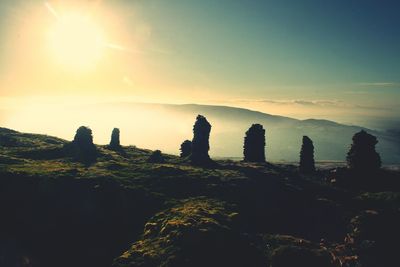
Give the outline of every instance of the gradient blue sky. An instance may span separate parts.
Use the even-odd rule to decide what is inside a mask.
[[[204,1],[151,1],[142,1],[143,14],[151,23],[156,39],[171,50],[179,52],[181,59],[188,65],[212,75],[214,72],[218,79],[224,78],[227,83],[237,86],[276,84],[280,85],[358,83],[392,82],[399,81],[400,61],[400,22],[399,18],[400,4],[393,1],[281,1],[237,1],[233,0],[219,1],[208,0]]]
[[[17,97],[33,95],[37,96],[90,95],[96,89],[101,96],[111,95],[151,102],[162,102],[220,104],[247,107],[270,113],[302,118],[314,117],[331,119],[348,123],[362,123],[366,125],[377,125],[376,121],[390,121],[395,124],[399,121],[400,81],[400,5],[399,1],[365,0],[291,0],[269,0],[257,1],[217,0],[186,1],[180,0],[151,0],[121,1],[68,1],[76,9],[93,2],[104,11],[100,24],[109,30],[111,41],[138,52],[115,55],[116,51],[108,54],[103,64],[116,66],[105,75],[100,71],[88,77],[67,74],[63,72],[46,75],[61,82],[60,88],[37,78],[28,80],[24,83],[13,83],[9,77],[15,70],[11,64],[14,42],[18,42],[16,18],[23,18],[43,8],[44,1],[2,1],[0,5],[1,18],[0,23],[0,67],[1,73],[0,96]],[[61,13],[63,1],[48,1]],[[40,58],[36,58],[37,64],[41,63]],[[11,85],[16,93],[10,92]]]

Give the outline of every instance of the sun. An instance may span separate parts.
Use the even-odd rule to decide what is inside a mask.
[[[105,47],[105,41],[103,32],[99,26],[88,16],[76,13],[59,15],[48,35],[49,49],[55,60],[65,67],[72,70],[81,71],[88,70],[94,68],[103,55]]]

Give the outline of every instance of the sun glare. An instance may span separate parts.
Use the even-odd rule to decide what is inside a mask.
[[[105,45],[104,35],[101,29],[89,17],[82,14],[66,14],[57,17],[57,20],[49,32],[49,40],[50,50],[57,62],[72,70],[81,71],[93,68],[102,56]]]

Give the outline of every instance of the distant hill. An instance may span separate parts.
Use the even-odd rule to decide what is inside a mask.
[[[79,104],[70,104],[70,108],[52,106],[51,112],[46,109],[34,111],[19,117],[17,122],[12,121],[3,126],[25,132],[41,133],[60,137],[67,140],[71,140],[77,128],[82,125],[88,126],[93,130],[94,140],[96,144],[107,144],[110,140],[111,131],[115,126],[121,129],[121,144],[153,149],[158,149],[171,154],[179,155],[179,145],[186,139],[192,139],[192,130],[195,119],[198,114],[205,115],[212,126],[210,141],[210,153],[212,157],[240,159],[243,155],[243,140],[246,130],[254,123],[261,123],[266,130],[266,157],[268,161],[277,161],[298,162],[299,152],[303,135],[307,135],[314,141],[315,151],[315,157],[317,161],[344,161],[354,134],[363,129],[378,137],[379,142],[378,149],[385,164],[400,164],[400,140],[398,131],[374,131],[358,126],[349,126],[326,120],[319,120],[313,119],[301,120],[234,107],[190,104],[183,105],[122,102],[121,103]],[[32,121],[35,116],[40,119]]]
[[[136,115],[132,115],[131,120],[140,127],[140,131],[146,134],[146,140],[152,140],[141,143],[141,136],[136,129],[128,127],[123,123],[119,124],[116,119],[115,124],[122,128],[122,136],[128,136],[128,141],[138,145],[154,149],[158,148],[167,152],[177,154],[180,143],[185,139],[192,139],[192,126],[197,114],[205,115],[212,125],[210,141],[211,146],[210,151],[211,155],[218,157],[242,157],[243,140],[245,131],[254,123],[261,123],[266,129],[266,152],[267,160],[276,161],[297,161],[303,135],[307,135],[314,141],[316,160],[332,160],[343,161],[350,146],[353,134],[363,129],[378,137],[379,143],[377,148],[380,153],[384,163],[400,163],[400,141],[397,134],[393,132],[379,132],[359,126],[349,126],[326,120],[309,119],[301,120],[254,111],[246,109],[233,107],[190,104],[179,105],[165,104],[121,103],[119,104],[103,104],[101,108],[120,115],[118,110],[139,115],[147,119],[136,122]]]

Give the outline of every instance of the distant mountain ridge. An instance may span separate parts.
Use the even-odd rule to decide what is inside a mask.
[[[123,102],[125,103],[100,104],[102,108],[112,110],[121,108],[125,111],[131,109],[133,113],[138,112],[149,118],[149,125],[153,120],[167,122],[173,119],[174,123],[165,127],[160,127],[159,131],[154,137],[154,141],[164,135],[168,136],[168,142],[159,142],[157,147],[153,147],[151,143],[144,147],[157,148],[170,153],[178,154],[178,147],[183,140],[192,138],[191,130],[196,116],[200,114],[205,115],[212,125],[210,141],[211,145],[210,154],[219,157],[241,157],[243,144],[244,132],[254,123],[261,123],[266,130],[266,152],[267,160],[278,161],[278,160],[293,161],[298,160],[302,136],[307,135],[314,141],[316,160],[337,160],[344,161],[354,134],[362,129],[378,137],[379,142],[378,148],[384,163],[400,163],[400,141],[395,133],[375,131],[360,126],[346,125],[329,120],[317,119],[308,119],[302,120],[241,108],[226,106],[191,104],[171,104],[135,103]],[[141,125],[143,131],[158,129],[156,125],[147,126]],[[149,136],[153,133],[148,132]]]
[[[192,104],[167,104],[118,102],[116,103],[103,103],[83,105],[77,105],[65,112],[65,110],[51,110],[51,117],[47,113],[39,114],[41,123],[29,128],[16,129],[25,132],[42,133],[60,137],[68,140],[72,139],[75,130],[82,125],[92,128],[95,142],[99,144],[108,144],[110,139],[111,131],[115,126],[121,129],[121,145],[135,145],[139,147],[151,149],[159,149],[166,153],[179,154],[180,144],[187,139],[192,139],[192,130],[195,119],[198,114],[204,115],[212,126],[210,138],[210,153],[211,157],[238,158],[243,157],[243,148],[244,134],[252,124],[257,123],[262,124],[266,130],[266,160],[271,161],[283,161],[298,162],[302,136],[307,135],[313,140],[315,149],[315,160],[320,161],[325,160],[344,161],[354,134],[362,129],[378,137],[379,142],[377,148],[385,164],[400,164],[400,141],[398,131],[377,131],[358,126],[345,125],[328,120],[314,119],[301,120],[282,116],[269,114],[238,107]]]

